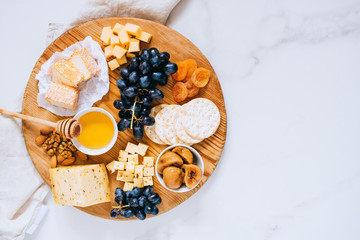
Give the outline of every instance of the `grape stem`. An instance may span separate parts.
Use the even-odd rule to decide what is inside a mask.
[[[135,112],[134,114],[135,106],[138,100],[138,96],[136,96],[134,102],[132,110],[132,117],[131,122],[130,129],[133,129],[133,121],[135,117]]]

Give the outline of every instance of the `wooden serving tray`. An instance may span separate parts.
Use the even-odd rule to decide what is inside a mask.
[[[22,110],[24,114],[50,120],[54,122],[62,118],[42,108],[37,105],[38,82],[35,78],[41,67],[56,51],[60,52],[76,42],[83,40],[86,36],[90,36],[101,45],[100,36],[103,26],[113,26],[117,23],[126,24],[127,22],[137,24],[145,31],[150,33],[154,36],[149,44],[141,43],[141,49],[155,47],[162,51],[170,52],[172,62],[181,61],[190,58],[195,59],[200,67],[204,67],[210,70],[211,76],[208,85],[195,97],[202,97],[212,100],[220,110],[221,118],[221,123],[215,134],[193,147],[199,151],[204,161],[204,175],[199,185],[194,189],[185,193],[174,193],[163,188],[154,175],[154,190],[162,197],[162,202],[159,206],[159,214],[167,212],[190,197],[201,188],[216,168],[225,143],[227,125],[225,105],[220,84],[212,66],[198,48],[182,35],[163,25],[150,21],[133,18],[107,18],[90,21],[70,29],[48,46],[35,65],[31,74],[25,91]],[[41,126],[30,122],[23,122],[23,132],[26,145],[30,156],[37,170],[46,183],[50,186],[49,170],[50,166],[50,157],[39,147],[35,143],[35,139],[39,134]],[[119,150],[125,149],[127,142],[136,143],[140,142],[134,138],[131,129],[124,132],[119,132],[117,142],[111,150],[101,156],[90,156],[86,164],[97,163],[109,163],[118,157]],[[117,122],[119,121],[118,110],[113,107],[113,101],[120,98],[119,90],[116,85],[116,81],[120,76],[118,69],[112,72],[109,69],[110,79],[110,91],[99,101],[93,105],[102,108],[111,113]],[[116,174],[109,174],[112,201],[87,207],[77,207],[82,211],[102,218],[111,219],[110,214],[111,208],[114,204],[114,189],[124,184],[116,180]],[[168,83],[165,87],[158,86],[165,94],[165,99],[152,103],[156,105],[162,103],[177,104],[173,99],[171,91],[175,81],[170,78]],[[156,157],[167,146],[155,144],[144,135],[142,142],[150,146],[147,155]],[[75,161],[75,165],[82,164]],[[118,220],[125,220],[119,216]]]

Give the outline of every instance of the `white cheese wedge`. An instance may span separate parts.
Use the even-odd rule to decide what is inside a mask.
[[[83,74],[70,62],[65,60],[65,59],[61,59],[56,62],[55,62],[50,71],[51,77],[52,82],[58,83],[62,83],[62,84],[74,87],[77,87],[79,84],[83,79]]]
[[[45,98],[49,103],[55,106],[61,107],[73,110],[77,109],[76,108],[77,103],[78,99],[78,89],[76,88],[57,83],[51,82],[50,83],[46,93]]]
[[[86,81],[98,73],[100,70],[96,61],[90,53],[87,48],[83,48],[79,49],[73,53],[68,61],[72,63],[82,74],[85,78],[82,80]]]
[[[77,206],[84,207],[105,202],[110,202],[110,190],[108,177],[105,166],[104,164],[96,164],[92,165],[87,165],[53,168],[49,169],[52,189],[55,203],[57,204]]]

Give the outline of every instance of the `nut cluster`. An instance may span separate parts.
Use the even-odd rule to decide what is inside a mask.
[[[40,135],[36,138],[35,143],[43,149],[48,155],[52,157],[51,160],[51,167],[56,167],[57,163],[60,163],[65,166],[73,164],[76,160],[75,157],[81,161],[87,161],[87,155],[77,150],[71,141],[54,130],[54,128],[49,127],[45,127],[40,130]]]

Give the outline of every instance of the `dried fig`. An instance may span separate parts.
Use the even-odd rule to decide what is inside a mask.
[[[47,136],[41,135],[40,135],[36,138],[35,142],[38,146],[42,145],[45,141],[47,138]]]
[[[57,160],[57,162],[62,163],[65,159],[66,158],[61,155],[58,155]]]
[[[184,178],[184,173],[180,168],[176,167],[168,167],[164,169],[163,174],[163,179],[166,186],[171,189],[177,189],[182,185]]]
[[[183,147],[175,147],[175,148],[171,150],[171,151],[176,153],[181,156],[181,157],[184,161],[184,162],[188,164],[192,164],[193,162],[193,155],[191,151],[187,148]]]
[[[181,167],[185,170],[185,176],[184,180],[185,184],[188,188],[191,188],[195,186],[199,182],[202,177],[202,171],[200,167],[196,165],[192,164],[185,164]]]
[[[171,152],[172,151],[167,151],[161,156],[158,162],[157,169],[158,173],[163,174],[163,170],[167,167],[172,166],[172,165],[180,168],[183,163],[183,161],[180,156],[175,153]]]

